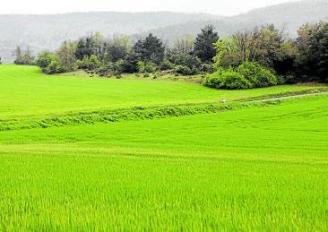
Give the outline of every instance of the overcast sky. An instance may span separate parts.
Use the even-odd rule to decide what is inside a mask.
[[[32,14],[39,14],[60,13],[71,12],[102,11],[126,11],[130,12],[151,11],[163,11],[186,12],[200,12],[224,15],[233,15],[245,12],[255,8],[291,1],[293,0],[1,0],[0,9],[0,14],[11,14],[15,13]]]

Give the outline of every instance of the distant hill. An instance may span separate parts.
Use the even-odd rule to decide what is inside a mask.
[[[104,12],[84,13],[75,13],[55,15],[0,15],[0,55],[7,62],[13,60],[13,51],[17,45],[25,46],[29,45],[33,51],[38,52],[45,49],[56,49],[62,41],[69,39],[75,39],[93,32],[100,32],[106,36],[110,36],[120,34],[125,34],[130,35],[136,38],[151,32],[157,35],[166,41],[173,41],[180,37],[187,35],[196,35],[202,27],[208,24],[213,24],[221,36],[230,34],[240,30],[253,28],[255,26],[263,24],[273,23],[279,27],[284,28],[291,36],[295,36],[298,27],[307,22],[315,22],[324,19],[328,20],[328,0],[303,0],[254,10],[244,14],[232,17],[223,17],[206,14],[192,14],[161,12],[135,13]]]
[[[302,25],[308,22],[317,22],[321,20],[328,20],[328,0],[302,0],[304,1],[291,2],[263,8],[257,9],[241,15],[205,21],[194,22],[190,22],[178,25],[173,25],[161,28],[158,28],[150,31],[165,40],[173,40],[186,35],[196,35],[203,26],[210,24],[214,25],[221,36],[228,35],[240,30],[251,29],[257,26],[265,24],[273,24],[282,29],[292,37],[297,36],[297,29]]]
[[[65,40],[78,38],[94,32],[101,32],[104,36],[109,36],[121,34],[125,34],[129,35],[139,33],[153,29],[172,25],[181,24],[189,22],[216,19],[221,17],[205,14],[188,14],[182,13],[160,12],[132,13],[104,12],[94,12],[90,13],[76,13],[53,15],[0,15],[0,55],[5,60],[10,62],[13,58],[13,51],[17,45],[25,46],[29,45],[33,51],[38,52],[45,49],[55,49]]]

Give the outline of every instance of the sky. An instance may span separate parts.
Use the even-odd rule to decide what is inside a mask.
[[[48,14],[72,12],[108,11],[140,12],[147,11],[166,11],[181,12],[204,13],[208,13],[226,16],[234,15],[246,12],[252,9],[280,3],[294,1],[292,0],[1,0],[0,14]]]

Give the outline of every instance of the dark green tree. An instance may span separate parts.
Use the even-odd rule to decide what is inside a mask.
[[[129,38],[125,36],[121,36],[123,37],[117,37],[112,40],[108,42],[105,42],[104,45],[105,54],[104,59],[106,59],[106,61],[115,62],[126,59],[130,50],[131,50],[131,47]]]
[[[137,54],[140,60],[146,63],[149,62],[154,63],[158,65],[162,62],[164,58],[165,48],[161,40],[155,36],[151,34],[149,34],[145,39],[137,41],[137,42],[134,46],[134,50],[135,54]]]
[[[311,81],[311,80],[323,82],[328,82],[328,22],[321,22],[313,25],[307,24],[300,28],[298,32],[299,35],[296,41],[299,53],[297,59],[297,66],[296,70],[297,76],[301,76],[302,81]]]
[[[100,57],[103,50],[102,48],[103,42],[103,40],[101,34],[97,33],[95,34],[93,34],[85,38],[82,38],[78,40],[76,48],[75,55],[78,60],[82,60],[85,57],[89,57],[93,55]]]
[[[218,33],[216,32],[215,31],[214,26],[210,25],[209,25],[204,28],[203,28],[201,33],[197,35],[197,37],[194,46],[194,53],[197,57],[201,59],[202,62],[212,62],[213,57],[216,55],[216,50],[214,45],[219,39]]]

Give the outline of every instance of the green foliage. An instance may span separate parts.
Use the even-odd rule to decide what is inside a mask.
[[[237,72],[232,69],[226,69],[228,70],[224,70],[218,71],[212,74],[210,74],[205,78],[204,85],[208,86],[209,87],[220,89],[247,89],[252,87],[252,86],[251,82],[246,79],[243,75]]]
[[[197,57],[187,53],[171,53],[168,58],[174,65],[176,65],[175,69],[176,73],[184,75],[192,75],[197,74],[201,71],[200,70],[202,64],[201,60]]]
[[[186,76],[195,74],[194,71],[187,66],[179,65],[178,64],[175,68],[175,71],[177,74],[186,75]]]
[[[123,66],[123,72],[128,73],[134,73],[138,72],[138,65],[139,59],[137,54],[136,54],[132,51],[130,51],[127,55],[126,59],[124,59]]]
[[[266,67],[273,69],[279,75],[290,75],[293,70],[293,68],[297,52],[296,48],[293,42],[284,38],[283,32],[278,30],[272,25],[268,25],[252,31],[239,32],[230,37],[224,39],[217,42],[215,45],[217,52],[214,58],[214,69],[234,67],[235,68],[245,62],[254,61]]]
[[[170,70],[174,69],[174,65],[173,63],[166,59],[160,64],[160,70],[164,71],[166,70]]]
[[[36,63],[44,70],[54,61],[51,68],[46,72],[58,70],[62,72],[74,71],[78,68],[104,76],[112,74],[131,73],[150,73],[169,70],[174,71],[176,75],[192,75],[202,73],[211,73],[216,70],[227,69],[237,69],[241,64],[242,75],[251,82],[253,87],[265,87],[274,85],[278,83],[294,83],[300,81],[312,81],[327,82],[328,71],[327,46],[328,22],[322,22],[312,25],[304,25],[299,31],[299,36],[296,40],[288,39],[284,33],[272,25],[268,25],[249,31],[240,32],[220,40],[212,25],[205,27],[197,37],[195,41],[190,36],[176,41],[172,47],[166,49],[162,41],[151,33],[144,39],[139,40],[132,46],[128,37],[116,37],[106,41],[99,33],[80,39],[76,42],[64,42],[56,52],[57,59],[53,54],[47,53],[40,54]],[[34,59],[30,50],[23,51],[19,46],[16,50],[16,64],[33,64]],[[257,62],[251,66],[249,62]],[[257,64],[264,66],[260,68]],[[252,72],[252,76],[247,75]]]
[[[78,68],[83,69],[89,71],[91,71],[101,67],[101,63],[96,55],[91,55],[90,57],[86,56],[81,60],[80,60],[77,62]]]
[[[278,80],[274,73],[267,68],[264,67],[255,62],[246,62],[242,64],[235,70],[242,75],[250,82],[252,87],[255,88],[266,87],[273,86],[278,84]]]
[[[210,25],[209,25],[202,29],[201,33],[197,35],[196,40],[194,45],[194,49],[193,53],[203,62],[212,62],[212,60],[216,53],[216,49],[215,49],[214,45],[219,39],[217,32],[215,32],[214,26]]]
[[[114,62],[114,63],[120,60],[125,60],[127,57],[131,49],[131,46],[129,38],[126,36],[123,36],[119,37],[114,37],[114,39],[108,42],[104,42],[103,49],[105,54],[103,55],[105,56],[104,59],[105,61]]]
[[[142,61],[139,61],[138,64],[137,63],[139,73],[153,73],[157,71],[157,65],[155,63],[149,62],[146,63]]]
[[[52,61],[56,61],[59,62],[58,54],[47,51],[44,51],[39,54],[36,60],[36,64],[41,68],[43,69],[49,66]]]
[[[64,72],[69,72],[73,71],[77,69],[76,59],[75,55],[76,51],[76,44],[72,42],[66,41],[65,41],[58,50],[57,52],[59,60],[59,61]]]
[[[102,52],[103,39],[101,35],[102,34],[97,33],[96,34],[92,34],[89,36],[88,37],[79,39],[76,46],[75,57],[79,60],[85,59],[83,58],[85,57],[89,57],[93,55],[100,56],[101,50]]]
[[[245,62],[239,66],[235,69],[230,68],[228,69],[220,69],[214,73],[209,75],[205,78],[204,85],[211,87],[221,89],[219,88],[228,89],[241,89],[256,88],[273,86],[278,84],[278,79],[273,72],[255,62]]]
[[[297,66],[296,71],[297,75],[301,81],[313,81],[328,82],[328,22],[322,22],[315,24],[308,24],[301,27],[299,31],[299,35],[297,39],[297,46],[299,51],[297,59]]]
[[[42,69],[44,73],[49,74],[61,73],[65,72],[65,71],[58,60],[52,60],[48,66]]]
[[[205,73],[213,73],[214,71],[213,65],[209,63],[202,63],[200,67],[200,72]]]
[[[161,40],[151,34],[149,34],[145,39],[137,41],[137,42],[134,46],[134,52],[137,54],[141,61],[148,63],[148,62],[157,64],[158,65],[163,61],[165,48]]]

